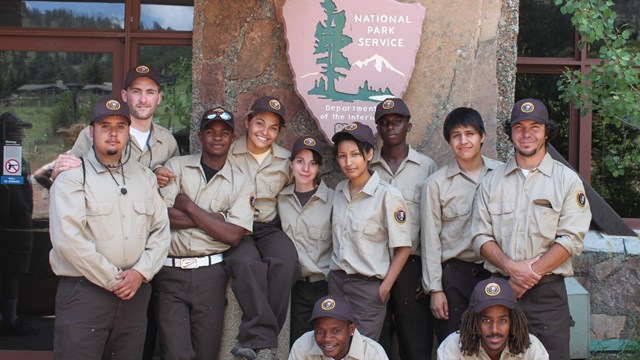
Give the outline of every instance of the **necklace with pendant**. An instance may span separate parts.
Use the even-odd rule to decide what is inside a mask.
[[[105,166],[105,167],[108,171],[111,177],[118,187],[120,187],[120,192],[123,196],[127,194],[126,184],[124,174],[124,168],[123,168],[121,163],[118,165],[121,167],[121,171],[122,181],[123,182],[122,186],[120,185],[111,171],[110,167],[109,166]]]

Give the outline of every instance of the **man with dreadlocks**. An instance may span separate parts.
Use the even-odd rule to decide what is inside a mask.
[[[529,333],[529,326],[526,316],[517,304],[515,293],[507,280],[495,276],[477,283],[471,296],[469,307],[462,316],[460,331],[451,334],[443,341],[438,350],[438,360],[462,359],[467,360],[477,359],[482,360],[507,360],[511,359],[526,360],[534,360],[549,359],[549,355],[540,341],[533,335]]]

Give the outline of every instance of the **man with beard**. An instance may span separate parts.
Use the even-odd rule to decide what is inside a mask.
[[[589,229],[591,214],[583,183],[575,172],[550,156],[546,150],[546,143],[553,134],[556,127],[543,103],[535,99],[522,99],[515,104],[510,118],[505,124],[505,133],[510,137],[515,149],[515,157],[485,176],[476,196],[471,232],[474,236],[473,243],[474,249],[485,258],[485,269],[508,279],[536,335],[544,345],[552,359],[563,360],[570,358],[569,346],[571,318],[564,278],[573,274],[572,256],[578,256],[582,252],[585,232]]]
[[[328,295],[318,300],[315,304],[310,320],[313,326],[313,330],[306,333],[295,342],[289,354],[289,360],[327,360],[331,359],[338,360],[389,360],[383,348],[375,341],[359,333],[354,322],[349,302],[340,296]]]
[[[528,323],[526,317],[518,305],[513,290],[507,281],[501,278],[493,277],[478,283],[472,293],[469,307],[463,314],[460,331],[450,334],[438,348],[438,360],[460,359],[467,360],[483,360],[487,359],[494,360],[548,360],[549,356],[542,344],[535,336],[528,333]]]
[[[94,104],[89,132],[93,140],[92,149],[86,157],[80,158],[81,166],[66,171],[60,175],[51,188],[50,207],[50,235],[53,248],[50,254],[50,262],[53,272],[60,277],[56,298],[54,341],[54,357],[61,359],[73,358],[84,359],[111,358],[138,359],[142,357],[151,287],[149,282],[160,269],[166,257],[170,241],[169,219],[153,173],[136,161],[127,161],[123,153],[129,138],[129,110],[126,104],[113,97],[107,97]]]

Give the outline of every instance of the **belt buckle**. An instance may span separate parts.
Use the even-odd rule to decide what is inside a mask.
[[[198,264],[197,258],[184,258],[180,259],[180,267],[183,269],[196,269],[199,267]]]

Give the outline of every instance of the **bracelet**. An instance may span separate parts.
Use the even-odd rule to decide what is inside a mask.
[[[224,218],[222,219],[226,222],[227,221],[227,217],[225,213],[223,212],[217,212]]]

